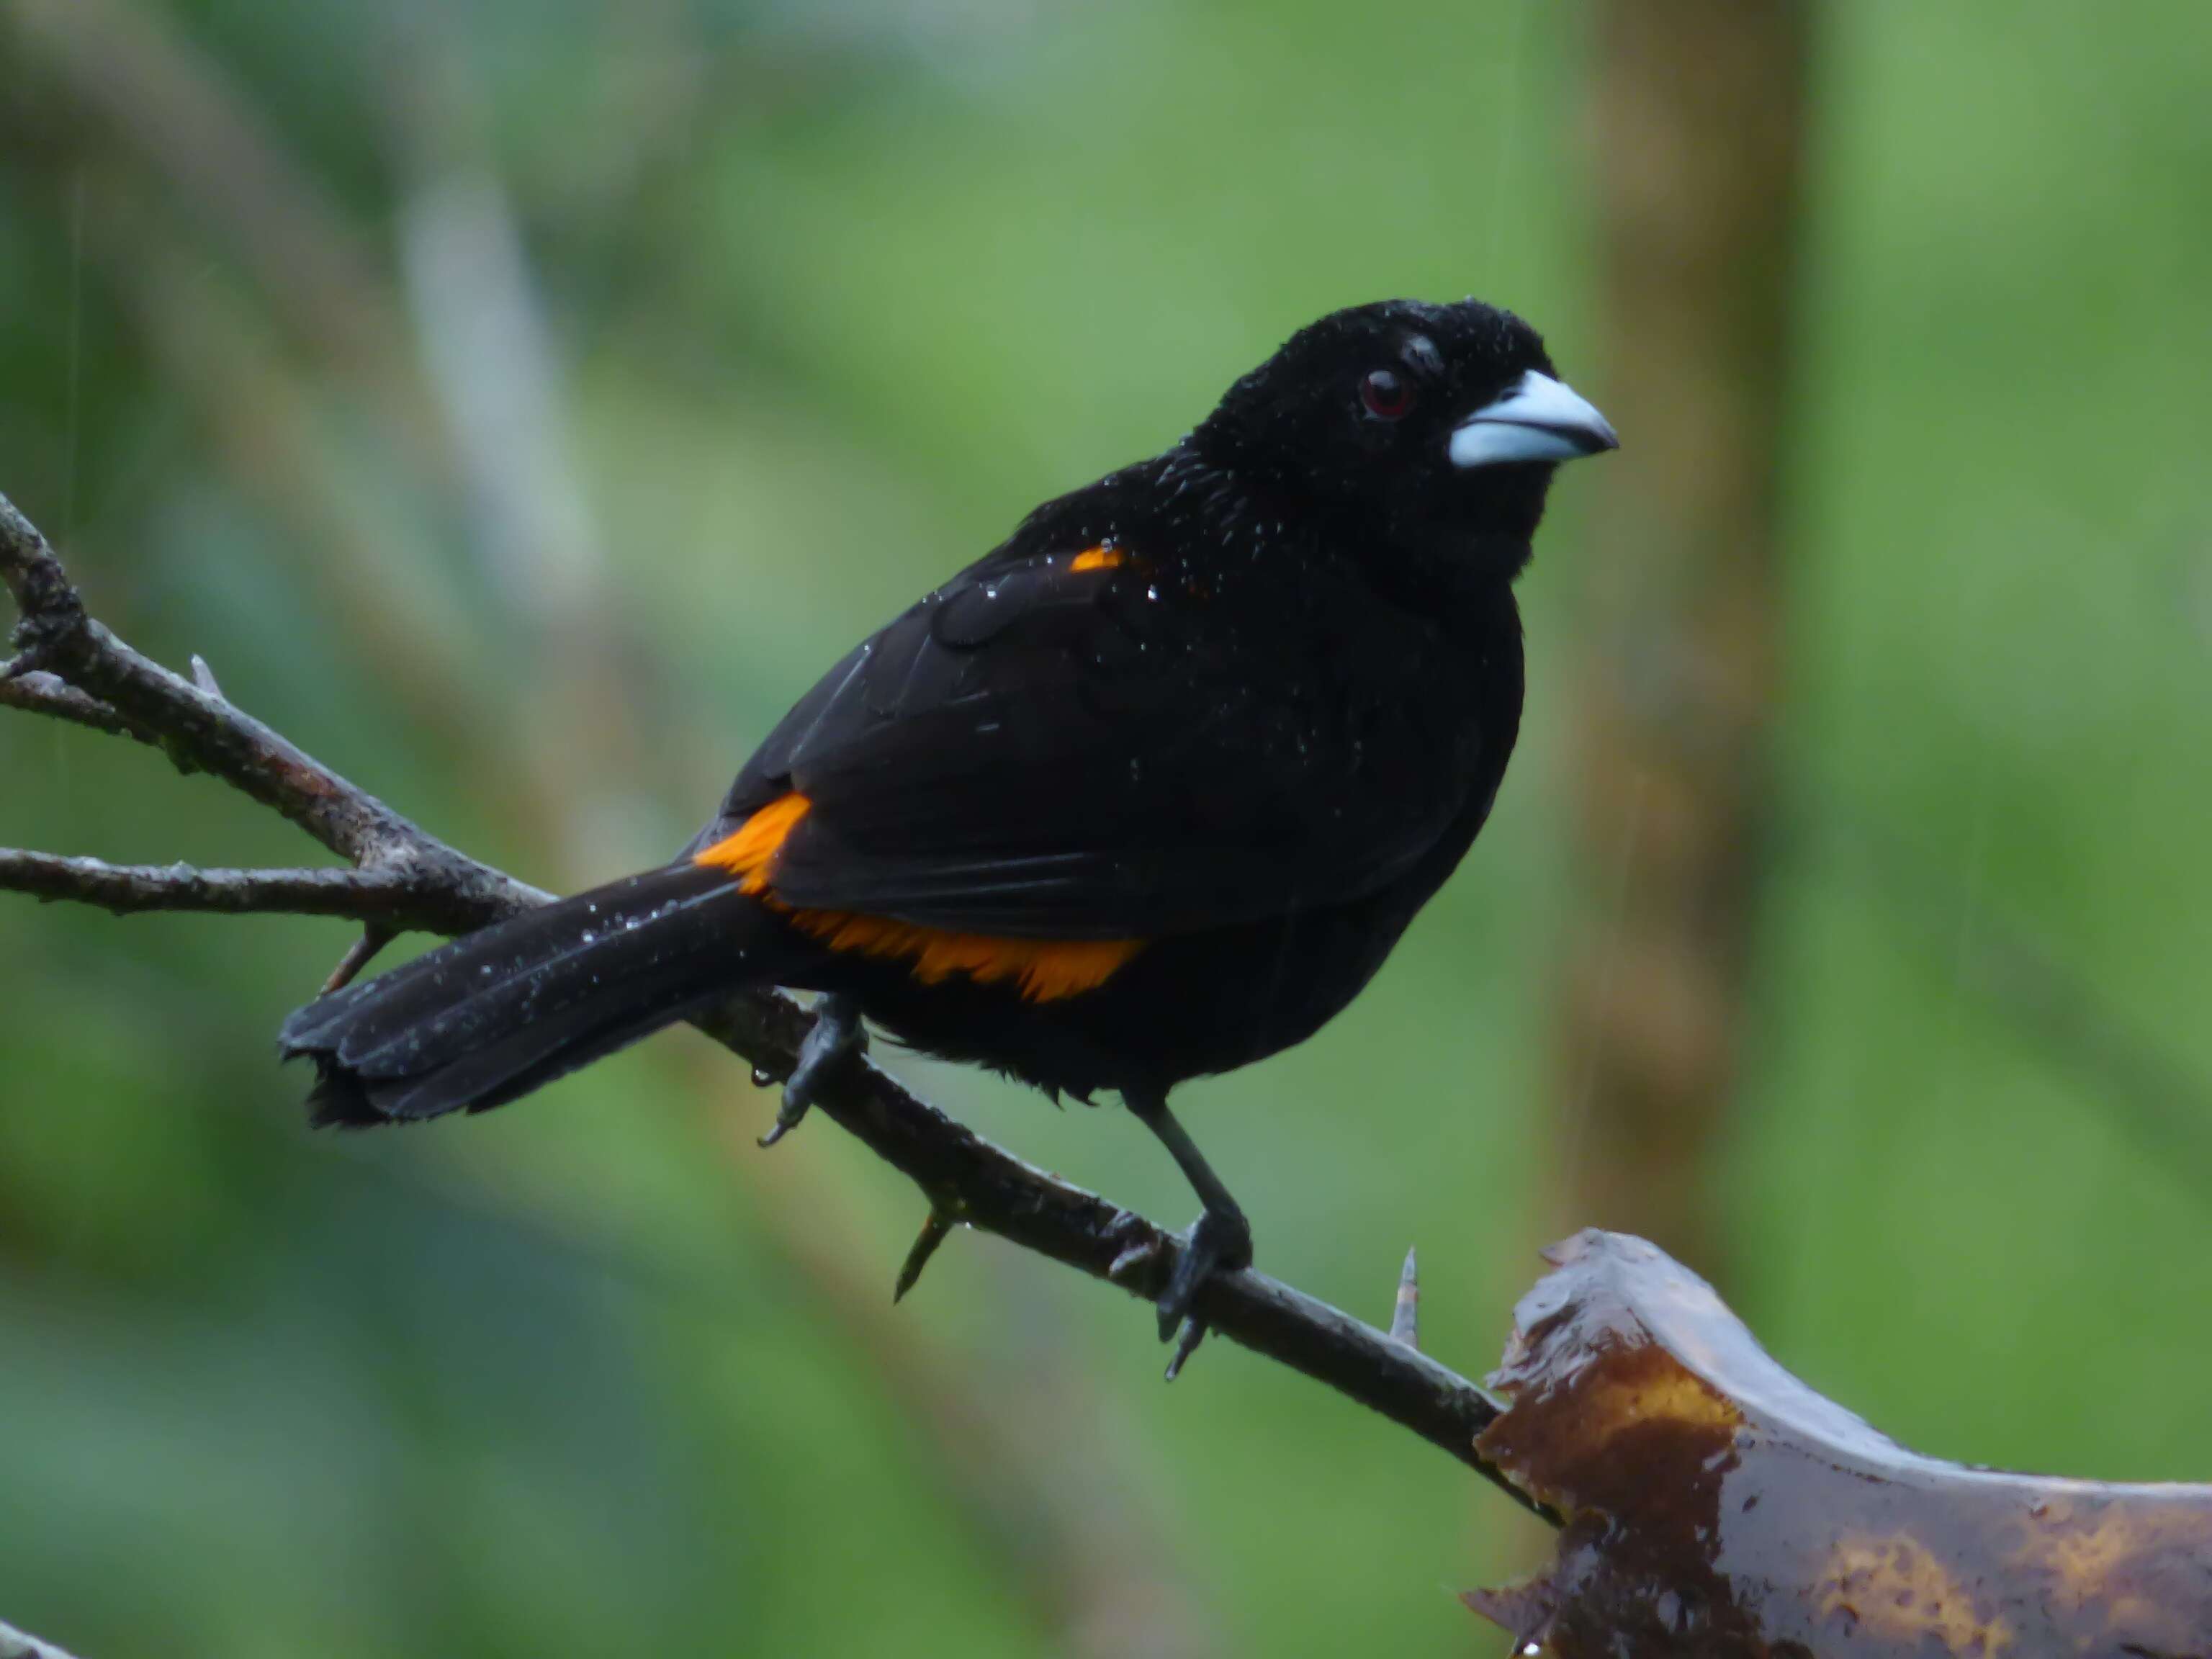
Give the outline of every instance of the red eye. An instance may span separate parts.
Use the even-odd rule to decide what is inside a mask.
[[[1385,421],[1396,421],[1409,412],[1414,401],[1413,386],[1407,378],[1389,369],[1377,369],[1368,374],[1361,383],[1361,400],[1367,413]]]

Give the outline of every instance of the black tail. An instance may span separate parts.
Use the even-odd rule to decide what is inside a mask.
[[[678,1020],[739,985],[773,977],[782,928],[724,872],[684,864],[638,875],[544,907],[449,943],[392,971],[325,997],[292,1013],[279,1035],[283,1057],[312,1056],[319,1073],[308,1103],[314,1123],[363,1126],[492,1109]]]

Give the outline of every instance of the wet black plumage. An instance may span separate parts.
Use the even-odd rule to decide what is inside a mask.
[[[1537,334],[1510,315],[1471,301],[1447,307],[1396,301],[1334,313],[1297,335],[1169,451],[1037,507],[1005,543],[860,644],[799,702],[740,772],[714,817],[678,862],[488,929],[297,1012],[283,1028],[283,1051],[315,1059],[321,1119],[357,1125],[497,1106],[750,981],[825,991],[837,1016],[863,1015],[910,1044],[1081,1097],[1115,1091],[1166,1139],[1208,1202],[1174,1315],[1206,1269],[1249,1255],[1241,1218],[1164,1106],[1184,1079],[1243,1066],[1304,1039],[1353,998],[1477,836],[1503,777],[1522,716],[1523,645],[1511,584],[1527,562],[1554,465],[1613,444],[1601,417],[1555,380]]]

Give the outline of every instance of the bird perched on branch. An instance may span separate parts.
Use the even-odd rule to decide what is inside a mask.
[[[1555,466],[1616,446],[1606,420],[1556,378],[1538,334],[1510,313],[1471,301],[1443,306],[1397,301],[1336,312],[1298,332],[1167,451],[1036,508],[1006,541],[856,646],[799,701],[741,770],[709,824],[675,862],[514,918],[301,1008],[283,1027],[283,1052],[314,1060],[316,1121],[358,1127],[494,1108],[755,983],[823,993],[769,1142],[795,1124],[873,1023],[907,1044],[1085,1100],[1110,1091],[1168,1147],[1204,1204],[1158,1308],[1164,1339],[1182,1325],[1205,1278],[1250,1262],[1247,1219],[1167,1106],[1178,1083],[1246,1065],[1304,1040],[1353,999],[1470,846],[1489,812],[1517,733],[1523,694],[1522,631],[1510,586],[1527,562]]]

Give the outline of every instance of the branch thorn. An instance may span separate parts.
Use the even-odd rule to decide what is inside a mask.
[[[362,934],[342,957],[321,988],[320,994],[327,996],[345,987],[396,935],[392,930],[370,924],[365,925]],[[194,660],[196,676],[204,665],[197,656]]]
[[[1416,1251],[1409,1246],[1399,1279],[1389,1330],[1391,1338],[1410,1348],[1419,1349],[1419,1295]]]
[[[947,1206],[933,1204],[899,1272],[894,1288],[893,1301],[896,1304],[915,1287],[927,1265],[957,1224],[954,1211]]]
[[[210,696],[222,702],[228,702],[210,666],[203,656],[193,653],[189,659],[192,679],[197,688]]]

